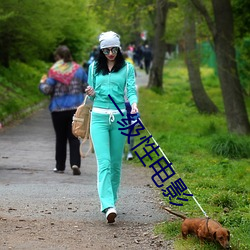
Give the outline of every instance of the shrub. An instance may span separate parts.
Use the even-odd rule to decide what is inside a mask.
[[[236,200],[233,194],[229,192],[220,192],[220,193],[213,195],[210,202],[211,204],[219,207],[232,209],[236,207],[237,205]]]
[[[221,135],[223,136],[216,137],[212,139],[211,146],[211,150],[213,154],[221,156],[235,159],[240,158],[249,158],[250,156],[250,152],[249,139],[234,135],[225,135],[227,136]]]

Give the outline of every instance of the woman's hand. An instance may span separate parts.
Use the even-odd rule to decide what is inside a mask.
[[[131,106],[131,114],[135,114],[138,113],[137,103],[133,103]]]
[[[86,94],[89,96],[95,97],[93,96],[95,96],[95,92],[93,88],[90,86],[88,86],[85,90]]]
[[[47,81],[47,76],[48,75],[44,74],[41,79],[40,82],[41,84],[45,83],[46,79]]]

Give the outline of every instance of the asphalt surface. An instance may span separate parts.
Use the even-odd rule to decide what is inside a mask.
[[[40,215],[35,213],[36,209],[45,210],[56,202],[60,206],[52,216],[59,217],[69,217],[73,220],[81,219],[94,221],[95,220],[103,220],[103,216],[99,211],[99,202],[96,185],[96,175],[97,167],[94,153],[90,154],[87,158],[83,159],[81,168],[82,176],[73,176],[68,162],[65,173],[63,174],[57,174],[52,171],[55,165],[54,156],[55,139],[49,112],[44,108],[12,127],[3,130],[0,134],[0,197],[2,214],[10,208],[15,208],[17,204],[23,216],[31,216],[35,217]],[[150,187],[151,181],[150,171],[142,167],[134,167],[125,163],[123,167],[123,177],[118,208],[121,212],[120,218],[128,221],[153,222],[161,221],[165,217],[163,213],[154,213],[155,203],[148,196],[148,192],[152,192]],[[68,206],[71,202],[73,211],[75,206],[79,213],[64,213],[64,206]],[[129,215],[122,215],[128,208],[132,208],[137,211]],[[28,210],[26,204],[30,204],[30,200],[32,202]]]

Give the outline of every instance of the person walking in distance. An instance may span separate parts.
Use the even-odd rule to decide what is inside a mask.
[[[56,165],[53,171],[56,173],[64,173],[66,166],[67,142],[69,142],[70,160],[70,165],[73,171],[73,175],[80,175],[81,173],[80,169],[81,159],[79,150],[80,142],[72,133],[72,118],[77,108],[84,101],[84,91],[86,87],[87,79],[87,74],[80,65],[73,61],[70,50],[67,46],[59,46],[56,50],[54,55],[56,61],[49,71],[48,76],[42,78],[39,87],[40,91],[45,94],[51,96],[49,107],[51,113],[52,121],[56,137],[56,150],[55,155]]]
[[[146,43],[143,54],[144,59],[144,63],[145,69],[146,74],[149,74],[149,71],[151,63],[153,56],[152,57],[152,52],[148,45]]]
[[[131,113],[134,114],[138,112],[137,103],[137,95],[135,85],[135,71],[133,65],[125,61],[121,52],[120,41],[120,36],[116,33],[111,31],[101,33],[99,37],[100,47],[100,52],[97,60],[90,65],[88,75],[88,82],[89,86],[86,88],[86,92],[93,101],[93,107],[91,117],[90,131],[93,142],[97,163],[98,172],[97,175],[97,185],[101,206],[101,211],[106,214],[107,222],[113,224],[117,215],[116,207],[115,207],[118,197],[118,190],[120,185],[122,158],[126,137],[118,130],[120,125],[116,122],[121,120],[123,116],[119,112],[114,104],[109,97],[109,94],[125,116],[126,114],[124,95],[126,90],[128,100],[131,106]]]

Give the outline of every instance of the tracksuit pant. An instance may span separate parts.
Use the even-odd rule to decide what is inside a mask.
[[[111,121],[109,114],[104,114],[96,113],[92,111],[91,116],[91,124],[90,129],[91,137],[93,142],[95,153],[97,161],[97,187],[100,200],[101,204],[101,211],[105,213],[105,209],[111,207],[115,207],[116,202],[118,197],[118,191],[120,184],[121,174],[122,158],[124,146],[125,144],[126,136],[122,135],[120,130],[117,129],[121,127],[117,122],[121,120],[122,116],[121,114],[114,114],[115,121]]]

